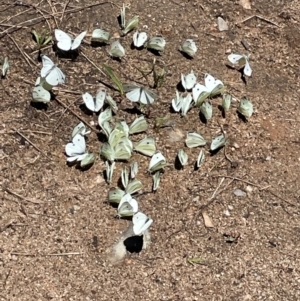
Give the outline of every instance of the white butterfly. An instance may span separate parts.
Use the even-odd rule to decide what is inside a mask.
[[[32,95],[33,101],[34,102],[41,102],[46,103],[50,102],[51,98],[51,96],[50,92],[43,88],[43,87],[39,85],[34,87]]]
[[[80,134],[78,134],[73,137],[72,142],[68,143],[65,147],[65,151],[68,156],[69,156],[67,159],[68,162],[79,161],[83,160],[88,154],[87,152],[86,154],[86,143],[84,137]]]
[[[220,134],[220,135],[213,139],[211,143],[210,150],[213,151],[214,151],[222,147],[227,143],[227,138],[223,135],[225,134]]]
[[[252,73],[252,70],[249,63],[249,59],[250,55],[249,56],[245,55],[235,54],[231,54],[228,56],[228,60],[233,64],[239,64],[240,66],[244,66],[243,72],[244,74],[245,75],[250,77]]]
[[[9,66],[8,57],[5,57],[2,67],[2,77],[5,77],[7,72],[9,68]]]
[[[133,224],[133,231],[135,235],[140,235],[148,229],[153,222],[153,220],[147,217],[144,213],[140,212],[138,212],[133,216],[132,220]]]
[[[146,32],[140,32],[140,34],[137,30],[133,35],[133,43],[135,47],[139,48],[143,46],[146,41],[148,37]]]
[[[185,53],[191,57],[194,57],[197,51],[197,47],[195,43],[192,39],[188,39],[183,42],[183,43],[179,48],[179,50]]]
[[[90,111],[97,112],[103,107],[106,95],[106,89],[102,88],[100,88],[95,98],[90,94],[86,92],[86,93],[82,95],[83,100],[86,106]]]
[[[151,173],[159,170],[164,168],[167,164],[166,159],[162,154],[161,152],[157,151],[152,157],[150,161],[148,171]]]
[[[191,73],[187,74],[188,75],[181,74],[181,80],[182,86],[185,88],[183,89],[189,90],[193,88],[196,83],[197,79],[197,77],[192,70]]]
[[[122,198],[118,206],[118,212],[117,216],[121,217],[132,216],[137,212],[138,212],[138,204],[136,200],[132,198],[132,196],[128,193],[122,197]]]
[[[157,94],[150,90],[142,86],[130,85],[124,85],[125,92],[127,92],[126,95],[126,96],[130,101],[135,102],[139,102],[143,104],[152,104],[157,98],[158,97]]]
[[[65,82],[65,76],[61,69],[56,66],[50,58],[45,55],[42,55],[42,62],[43,66],[41,70],[41,76],[48,84],[52,86],[56,86],[59,84],[64,84]]]
[[[165,47],[166,43],[165,39],[163,37],[159,36],[154,36],[156,37],[151,38],[149,42],[147,44],[147,48],[153,49],[159,51],[163,51]]]
[[[71,134],[72,139],[78,134],[82,134],[80,135],[84,136],[88,134],[92,132],[91,131],[86,129],[88,128],[86,126],[82,121],[77,125],[75,126],[72,132],[72,136]]]
[[[80,34],[73,40],[72,39],[69,35],[61,30],[57,29],[55,29],[55,37],[58,43],[57,42],[57,47],[61,50],[66,51],[73,50],[77,49],[80,45],[87,32],[88,31],[85,31]]]
[[[211,97],[215,96],[223,92],[224,88],[225,88],[223,82],[220,80],[215,78],[211,75],[207,73],[204,78],[205,85],[209,92]]]
[[[112,43],[110,47],[110,50],[108,51],[109,55],[113,57],[120,58],[124,56],[125,56],[125,50],[124,48],[119,41],[120,40],[116,40],[113,42]]]

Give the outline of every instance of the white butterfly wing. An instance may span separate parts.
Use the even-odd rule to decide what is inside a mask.
[[[211,92],[219,85],[223,85],[222,81],[219,80],[214,78],[213,76],[209,74],[205,74],[205,85],[209,92]]]
[[[238,61],[244,57],[243,55],[235,54],[230,54],[228,57],[228,59],[232,64],[236,64],[240,62]]]
[[[53,86],[58,86],[56,85],[61,84],[65,83],[65,76],[63,72],[58,67],[54,65],[50,71],[46,76],[45,79],[47,83]]]
[[[181,78],[182,83],[184,88],[187,90],[189,90],[193,88],[196,83],[197,79],[197,78],[193,72],[190,73],[185,76],[182,75]]]
[[[72,43],[72,38],[66,33],[61,30],[57,29],[55,29],[55,37],[57,41],[57,47],[61,50],[65,51],[69,51],[71,49]]]
[[[152,104],[157,97],[157,95],[152,91],[142,87],[141,89],[140,102],[143,104]]]
[[[247,59],[246,62],[246,63],[244,67],[243,72],[245,75],[250,77],[252,73],[252,70],[248,61]]]
[[[92,95],[86,92],[86,93],[82,95],[83,100],[87,108],[91,111],[96,112],[96,106],[95,101]]]
[[[100,89],[96,96],[95,105],[95,112],[101,111],[99,110],[103,107],[106,96],[106,91],[103,87],[102,89]]]
[[[81,44],[81,43],[85,36],[87,32],[88,31],[85,31],[83,32],[76,37],[73,42],[71,48],[71,50],[74,50],[78,48]]]
[[[42,57],[42,64],[43,66],[41,70],[41,75],[42,77],[46,77],[46,75],[50,72],[53,67],[55,67],[55,65],[53,61],[48,57],[45,55],[40,56]]]
[[[196,103],[199,97],[202,93],[207,93],[209,92],[207,88],[203,85],[198,83],[193,87],[192,91],[193,99],[195,103]]]
[[[72,142],[68,143],[65,147],[65,151],[68,156],[72,157],[84,154],[86,149],[86,145],[84,137],[80,134],[78,134],[73,137]]]
[[[135,87],[134,89],[126,93],[126,95],[127,99],[128,99],[133,102],[138,102],[140,99],[141,92],[141,88],[139,87]]]
[[[135,32],[133,36],[133,40],[134,46],[138,48],[143,46],[147,39],[148,38],[147,33],[143,32],[139,33],[140,32]]]
[[[141,234],[149,228],[153,221],[153,220],[148,218],[145,214],[141,212],[137,212],[133,217],[132,222],[133,220],[133,231],[135,235],[139,235]]]
[[[32,95],[34,103],[35,102],[41,102],[46,103],[50,102],[51,96],[50,92],[46,90],[41,86],[38,86],[34,87]]]

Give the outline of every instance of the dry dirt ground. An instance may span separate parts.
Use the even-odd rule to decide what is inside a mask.
[[[107,56],[106,47],[94,48],[90,46],[90,36],[96,24],[115,33],[119,33],[118,18],[121,2],[32,0],[22,1],[3,1],[0,5],[0,59],[9,56],[10,68],[6,78],[1,81],[0,124],[1,188],[0,219],[0,300],[236,300],[300,300],[299,217],[300,212],[299,91],[300,18],[298,1],[254,1],[250,10],[242,7],[237,0],[169,1],[128,1],[127,16],[140,15],[139,29],[147,31],[149,35],[162,34],[167,40],[166,50],[158,57],[149,51],[131,49],[132,33],[121,39],[128,53],[121,63]],[[123,82],[133,82],[148,85],[146,80],[136,68],[149,70],[154,57],[168,70],[162,87],[158,89],[159,99],[155,102],[147,119],[149,126],[147,134],[155,137],[157,145],[172,166],[165,169],[158,192],[151,194],[152,177],[146,172],[150,159],[135,153],[131,161],[136,160],[141,164],[138,177],[144,185],[143,193],[136,196],[142,210],[154,220],[151,227],[152,245],[138,254],[128,254],[122,263],[112,266],[106,259],[106,251],[117,239],[131,221],[115,219],[116,209],[106,203],[108,190],[117,184],[121,169],[127,162],[118,162],[111,187],[103,179],[105,163],[98,155],[95,164],[87,171],[67,166],[64,149],[73,128],[79,121],[73,112],[97,130],[97,116],[80,109],[81,94],[85,92],[95,93],[101,81],[112,84],[109,78],[101,74],[81,53],[74,61],[57,58],[51,46],[41,51],[56,61],[67,76],[67,83],[55,90],[56,99],[46,107],[38,107],[30,104],[33,85],[40,72],[37,47],[30,34],[32,28],[50,31],[52,36],[56,27],[75,34],[87,29],[88,33],[81,48],[86,57],[100,68],[104,62],[116,71]],[[224,82],[228,91],[238,98],[247,95],[254,105],[255,112],[247,122],[238,117],[235,104],[224,119],[217,107],[221,98],[213,99],[214,115],[206,125],[199,120],[198,109],[192,108],[184,119],[169,109],[181,73],[188,73],[192,68],[202,83],[203,73],[209,72]],[[193,167],[200,149],[187,149],[184,144],[186,132],[194,129],[210,140],[220,132],[221,124],[229,137],[229,143],[226,147],[226,158],[223,149],[211,157],[208,146],[204,147],[206,158],[204,165],[196,172]],[[227,55],[231,52],[251,53],[252,76],[244,83],[239,72],[227,66]],[[178,50],[178,46],[185,38],[193,38],[199,47],[194,60],[188,60]],[[182,147],[189,153],[189,164],[182,170],[174,168],[176,153]],[[154,129],[155,118],[169,114],[174,128]],[[101,143],[93,131],[87,138],[88,149],[98,153]],[[217,31],[217,16],[222,16],[229,23],[232,34]],[[131,111],[119,110],[115,118],[131,122],[137,115]],[[204,210],[215,227],[206,228],[203,218]],[[129,102],[111,90],[116,100],[126,106]],[[244,197],[235,196],[234,192],[237,188],[247,192]],[[199,258],[199,263],[190,264],[190,258]],[[242,46],[241,39],[248,43],[248,51]],[[146,135],[141,133],[132,139],[137,140]],[[152,83],[152,74],[146,78]]]

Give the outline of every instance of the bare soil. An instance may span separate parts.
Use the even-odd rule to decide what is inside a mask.
[[[119,31],[118,18],[121,2],[69,1],[3,1],[0,5],[0,61],[9,56],[10,68],[6,78],[1,81],[0,123],[1,196],[0,211],[0,300],[259,300],[300,300],[299,214],[300,182],[299,124],[300,6],[298,1],[254,1],[250,10],[244,9],[237,0],[169,1],[126,1],[128,18],[138,14],[140,18],[139,29],[144,30],[151,36],[162,34],[167,42],[165,51],[159,57],[146,50],[131,49],[132,32],[122,39],[127,55],[121,62],[111,59],[107,53],[107,47],[95,48],[90,46],[91,32],[97,25],[117,35]],[[129,163],[118,162],[111,186],[107,185],[103,177],[105,162],[98,156],[94,165],[86,171],[67,166],[64,149],[73,128],[79,121],[74,112],[95,130],[88,137],[87,144],[90,151],[99,152],[101,143],[97,135],[97,116],[85,112],[80,106],[81,94],[87,91],[95,93],[101,81],[112,84],[84,55],[97,66],[110,65],[125,83],[149,84],[137,69],[150,70],[154,58],[168,70],[163,86],[157,90],[159,98],[150,109],[148,135],[154,136],[159,150],[166,156],[168,163],[173,165],[178,149],[185,148],[189,155],[189,164],[179,171],[172,166],[165,169],[158,192],[151,193],[152,177],[146,172],[150,159],[135,153],[132,159],[140,163],[139,178],[144,186],[143,193],[136,196],[142,210],[154,220],[151,230],[152,244],[138,254],[128,254],[123,262],[112,266],[106,259],[106,250],[117,240],[130,221],[115,219],[116,209],[106,203],[109,188],[116,186],[121,169]],[[246,95],[254,105],[255,113],[246,123],[237,115],[235,104],[224,118],[217,108],[221,98],[213,99],[214,115],[206,125],[200,121],[198,109],[194,108],[183,118],[169,110],[181,73],[187,74],[192,70],[197,74],[200,82],[207,71],[222,80],[230,93],[239,99]],[[33,28],[53,34],[57,26],[67,32],[77,34],[86,29],[88,33],[81,48],[82,52],[74,61],[56,58],[51,45],[41,51],[56,61],[67,76],[67,83],[54,91],[56,98],[47,107],[33,106],[31,102],[33,85],[40,72],[37,47],[30,33]],[[197,171],[193,170],[200,148],[188,150],[184,144],[186,132],[193,130],[200,132],[209,141],[220,132],[221,124],[230,139],[226,148],[211,157],[208,146],[204,148],[206,157],[205,164]],[[250,62],[254,74],[244,82],[237,70],[228,67],[227,55],[232,52],[251,53]],[[188,60],[177,49],[186,38],[194,39],[199,49],[194,59]],[[168,113],[174,128],[154,129],[155,117],[165,117]],[[115,118],[131,122],[137,115],[127,110],[119,110]],[[231,32],[218,32],[217,16],[222,16],[230,26]],[[204,210],[215,227],[206,228],[202,214]],[[129,102],[114,91],[114,98],[125,107]],[[246,192],[246,196],[238,197],[233,193],[237,188]],[[201,262],[190,264],[190,258],[198,258]],[[249,45],[247,51],[241,43],[243,39]],[[134,137],[135,142],[146,135],[142,134]],[[152,85],[152,74],[146,77]]]

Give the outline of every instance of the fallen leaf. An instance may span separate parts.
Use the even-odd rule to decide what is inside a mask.
[[[204,220],[204,223],[207,228],[213,228],[214,226],[210,218],[206,212],[204,211],[202,211],[202,215]]]
[[[225,31],[229,30],[228,24],[227,23],[222,17],[218,17],[218,25],[219,31]]]
[[[243,8],[247,9],[251,9],[251,1],[249,0],[240,0],[239,3]]]

